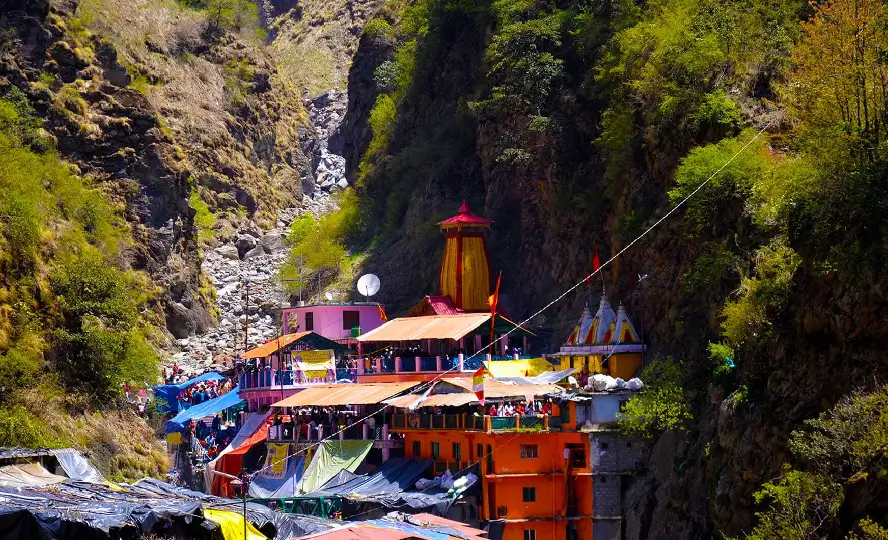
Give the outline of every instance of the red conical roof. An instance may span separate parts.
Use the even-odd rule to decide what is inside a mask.
[[[466,201],[463,200],[457,215],[438,223],[443,228],[448,228],[466,226],[489,226],[493,221],[479,216],[472,213]]]

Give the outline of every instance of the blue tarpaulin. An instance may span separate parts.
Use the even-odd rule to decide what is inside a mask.
[[[376,471],[369,475],[359,475],[351,477],[335,477],[314,492],[307,495],[308,497],[319,496],[327,497],[336,496],[347,498],[382,497],[396,497],[402,492],[412,487],[415,483],[432,464],[432,460],[420,460],[404,458],[395,458],[387,461]]]
[[[199,383],[204,381],[225,379],[225,377],[216,372],[208,372],[199,376],[179,384],[153,386],[153,390],[155,397],[155,404],[156,411],[161,413],[170,412],[176,412],[180,409],[177,397],[179,393],[194,384]]]
[[[286,472],[282,478],[275,478],[271,475],[261,474],[255,476],[249,486],[249,496],[257,498],[283,498],[296,496],[298,493],[299,484],[304,471],[305,460],[304,456],[292,456],[287,459]]]
[[[166,424],[166,433],[170,433],[181,431],[185,424],[194,419],[198,419],[213,415],[236,405],[244,401],[239,395],[239,387],[236,387],[229,392],[223,395],[205,402],[201,403],[179,413]]]

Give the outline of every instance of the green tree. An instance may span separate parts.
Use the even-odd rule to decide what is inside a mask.
[[[259,26],[258,7],[254,3],[249,0],[207,0],[206,7],[208,17],[208,21],[212,29],[219,29],[239,31],[245,28],[255,28]]]
[[[680,367],[670,359],[657,359],[644,369],[640,377],[644,385],[642,391],[626,403],[625,409],[618,418],[620,430],[629,435],[652,438],[666,431],[685,428],[687,422],[692,418],[683,389]]]

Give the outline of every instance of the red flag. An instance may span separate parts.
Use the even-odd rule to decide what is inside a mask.
[[[593,272],[597,271],[600,267],[601,265],[597,243],[594,247],[593,265],[592,272]]]
[[[378,308],[380,320],[384,323],[389,321],[383,307],[379,304],[378,303]]]
[[[482,363],[478,370],[473,374],[473,390],[478,398],[480,405],[485,405],[484,392],[484,376],[487,371],[485,365]]]
[[[501,281],[502,273],[501,270],[498,276],[494,294],[490,296],[488,300],[491,310],[491,325],[490,336],[491,344],[493,343],[494,335],[495,319],[497,311],[499,296],[499,292]]]

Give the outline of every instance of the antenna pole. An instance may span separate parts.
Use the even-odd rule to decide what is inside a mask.
[[[245,286],[245,299],[244,314],[245,318],[244,329],[245,333],[244,340],[244,353],[248,352],[248,339],[249,317],[249,300],[250,280],[247,278]]]

